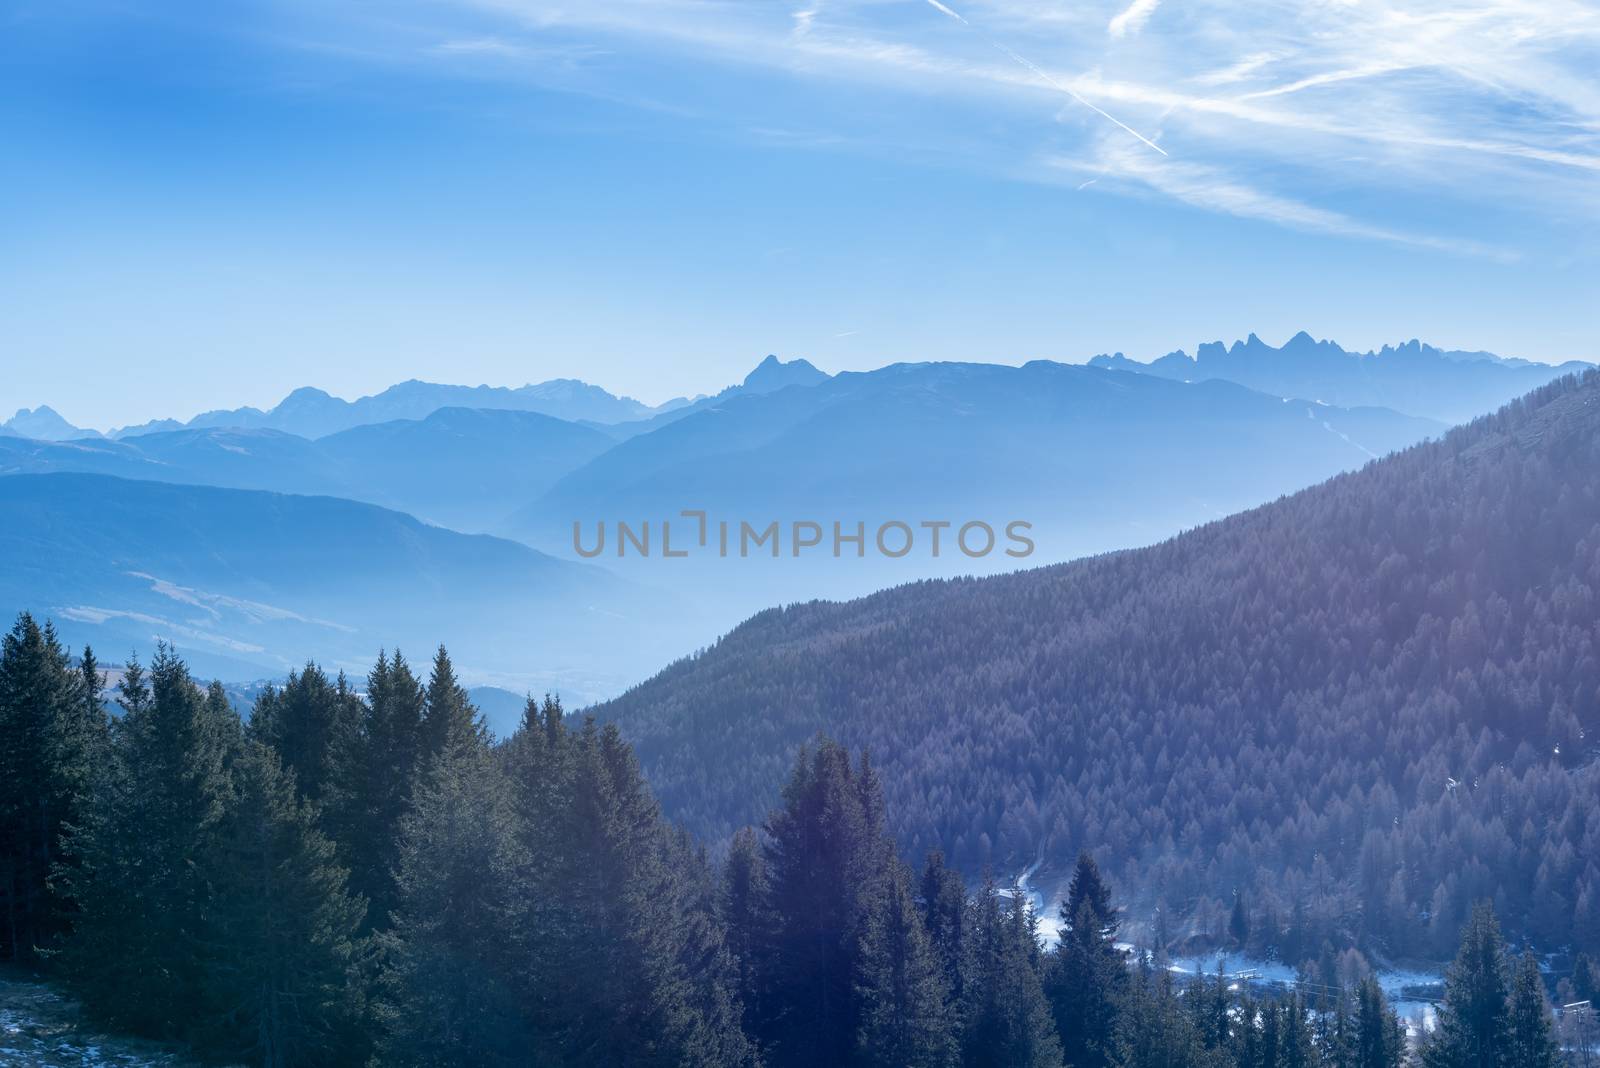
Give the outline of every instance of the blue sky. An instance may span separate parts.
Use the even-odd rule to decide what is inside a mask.
[[[1142,358],[1254,331],[1276,343],[1302,328],[1360,349],[1411,338],[1549,360],[1600,355],[1600,5],[1562,0],[1461,3],[982,0],[443,0],[357,3],[251,0],[227,5],[0,1],[0,408],[49,403],[77,423],[102,427],[247,403],[268,406],[301,384],[355,397],[407,377],[505,385],[573,375],[649,401],[725,386],[770,351],[839,371],[910,359],[1074,360],[1117,349]]]

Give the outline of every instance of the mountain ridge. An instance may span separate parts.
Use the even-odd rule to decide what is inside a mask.
[[[67,640],[120,658],[132,644],[148,655],[157,637],[176,642],[197,670],[235,680],[275,676],[315,654],[331,667],[363,672],[379,649],[401,645],[419,657],[447,639],[467,678],[596,695],[614,689],[674,644],[660,621],[675,601],[590,565],[556,559],[514,541],[447,530],[380,506],[333,497],[132,480],[94,473],[0,475],[0,503],[8,519],[0,528],[0,555],[17,563],[0,571],[0,602],[10,612],[29,610],[55,619]]]
[[[168,430],[225,427],[280,430],[313,440],[356,427],[404,419],[420,420],[444,407],[529,411],[575,422],[581,420],[609,423],[643,419],[691,403],[679,397],[654,407],[576,379],[561,378],[517,387],[451,385],[410,379],[348,402],[315,387],[305,386],[291,391],[278,405],[265,411],[250,406],[204,412],[185,422],[169,419],[122,427],[110,432],[110,437],[123,438]]]
[[[1363,353],[1347,350],[1332,340],[1318,340],[1302,329],[1277,349],[1252,334],[1227,346],[1221,341],[1201,343],[1192,358],[1181,349],[1143,363],[1120,354],[1094,356],[1089,365],[1187,381],[1221,378],[1281,396],[1305,397],[1340,406],[1378,405],[1458,425],[1544,383],[1593,366],[1576,360],[1554,366],[1480,351],[1443,350],[1414,339]]]
[[[536,413],[517,410],[439,408],[422,419],[362,425],[314,440],[267,428],[202,427],[176,429],[116,439],[50,442],[0,437],[0,474],[75,470],[139,479],[253,490],[337,496],[393,508],[436,523],[470,531],[487,529],[505,518],[495,502],[539,495],[563,474],[605,451],[614,441],[599,430]]]

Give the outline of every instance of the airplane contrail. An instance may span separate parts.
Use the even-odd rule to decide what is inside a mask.
[[[1080,95],[1071,88],[1053,77],[1032,62],[1001,43],[985,35],[985,40],[998,51],[1029,71],[1046,83],[1117,126],[1150,148],[1164,156],[1170,155],[1152,140]],[[926,0],[930,5],[940,12],[969,28],[976,29],[966,18],[939,0]]]
[[[927,0],[931,5],[941,12],[961,23],[966,25],[970,25],[965,18],[938,0]]]

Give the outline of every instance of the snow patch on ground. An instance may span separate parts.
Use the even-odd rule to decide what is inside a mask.
[[[0,1065],[52,1068],[191,1068],[192,1063],[171,1047],[134,1039],[113,1038],[93,1031],[81,1023],[77,1004],[52,985],[15,972],[0,971]]]

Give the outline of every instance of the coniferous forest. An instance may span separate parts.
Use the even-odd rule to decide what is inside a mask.
[[[1554,382],[1471,424],[1291,496],[1153,546],[983,579],[912,583],[848,603],[815,602],[771,609],[595,712],[623,727],[667,810],[713,841],[762,816],[796,746],[819,731],[878,755],[891,828],[907,855],[941,847],[963,869],[1018,873],[1034,862],[1093,850],[1143,918],[1164,910],[1177,934],[1215,940],[1240,900],[1251,952],[1296,963],[1332,945],[1357,945],[1391,959],[1447,959],[1476,903],[1489,898],[1515,939],[1600,953],[1600,372]]]
[[[202,688],[170,649],[126,665],[112,694],[91,651],[71,658],[48,625],[22,615],[0,649],[0,954],[62,977],[95,1019],[124,1032],[184,1042],[208,1061],[262,1065],[572,1065],[1175,1068],[1386,1068],[1416,1057],[1429,1068],[1557,1065],[1560,1059],[1544,980],[1533,957],[1512,958],[1487,902],[1466,921],[1434,1033],[1416,1049],[1370,975],[1342,987],[1308,981],[1265,991],[1223,976],[1176,979],[1160,942],[1132,949],[1123,940],[1120,894],[1085,851],[1060,910],[1060,944],[1044,948],[1029,898],[985,873],[961,873],[932,851],[913,868],[895,849],[880,774],[871,759],[819,736],[800,750],[778,804],[760,826],[740,829],[720,858],[665,820],[616,726],[570,719],[555,700],[530,701],[513,737],[492,742],[441,647],[423,678],[401,654],[380,657],[360,687],[311,665],[261,695],[245,724],[217,684]]]

